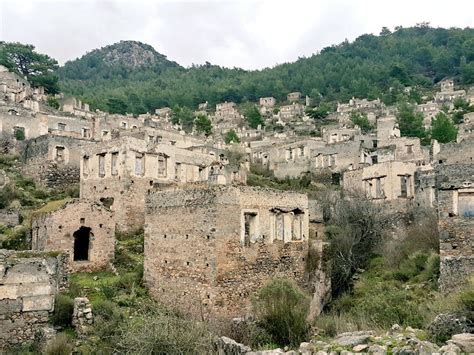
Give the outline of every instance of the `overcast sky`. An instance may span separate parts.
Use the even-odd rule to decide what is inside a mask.
[[[378,34],[384,25],[392,29],[398,25],[406,27],[422,22],[428,22],[435,27],[474,27],[474,0],[441,1],[435,0],[325,0],[303,0],[177,1],[157,1],[42,0],[0,0],[0,40],[34,44],[38,51],[49,54],[61,63],[81,56],[91,50],[123,40],[138,40],[152,45],[156,50],[182,65],[202,64],[206,61],[224,66],[257,69],[295,60],[299,57],[308,56],[329,45],[340,43],[346,39],[351,40],[364,33]]]

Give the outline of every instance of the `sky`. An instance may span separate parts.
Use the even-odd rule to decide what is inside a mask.
[[[409,27],[422,22],[428,22],[435,27],[474,27],[474,0],[454,0],[449,2],[436,0],[325,0],[269,0],[209,1],[112,0],[0,0],[0,40],[34,44],[38,52],[45,53],[58,60],[60,64],[79,57],[92,50],[123,40],[137,40],[151,45],[159,52],[182,65],[203,64],[207,61],[222,66],[249,69],[261,69],[312,55],[327,46],[340,43],[346,39],[350,41],[365,33],[378,34],[384,25],[393,31],[395,26]]]

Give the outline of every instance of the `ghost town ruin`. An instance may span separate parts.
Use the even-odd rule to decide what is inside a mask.
[[[200,104],[196,112],[210,117],[215,134],[205,137],[194,132],[186,135],[180,125],[171,123],[172,110],[168,106],[140,116],[111,114],[90,109],[89,105],[75,98],[58,95],[59,110],[46,106],[44,89],[31,87],[25,79],[0,66],[0,128],[2,153],[22,155],[21,173],[42,186],[59,189],[78,184],[79,196],[49,210],[39,210],[32,213],[29,229],[32,251],[22,254],[4,250],[0,251],[0,347],[32,338],[36,326],[45,323],[53,307],[54,294],[64,287],[67,273],[105,269],[113,263],[115,250],[115,233],[144,228],[144,283],[153,297],[194,316],[232,319],[249,315],[251,299],[269,279],[288,277],[313,294],[312,314],[318,314],[327,288],[323,275],[317,287],[312,285],[305,265],[308,251],[313,243],[321,254],[324,223],[318,202],[301,193],[246,186],[250,167],[255,165],[281,179],[297,178],[309,174],[329,174],[330,182],[346,191],[360,191],[374,202],[401,211],[415,205],[436,210],[439,222],[441,269],[439,282],[444,293],[462,286],[468,276],[474,272],[474,182],[472,114],[467,114],[456,143],[422,145],[419,138],[401,137],[394,107],[387,107],[379,100],[353,98],[347,103],[340,103],[316,136],[300,135],[318,129],[306,113],[311,100],[300,92],[288,93],[286,100],[280,101],[273,97],[262,97],[256,104],[265,120],[279,125],[279,131],[247,128],[238,104],[229,101],[217,104],[214,111],[207,102]],[[425,126],[445,106],[452,110],[455,98],[467,96],[465,90],[455,90],[455,82],[445,79],[433,100],[415,107],[423,114]],[[20,224],[17,206],[9,206],[0,211],[0,225]],[[355,112],[366,114],[374,129],[365,133],[351,122],[350,115]],[[234,128],[241,143],[225,143],[222,135]],[[0,190],[8,184],[9,177],[0,170]],[[20,318],[26,328],[21,332],[15,330]]]

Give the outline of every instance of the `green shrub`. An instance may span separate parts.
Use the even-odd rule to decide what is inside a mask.
[[[66,334],[59,333],[54,339],[49,342],[44,351],[44,354],[49,355],[67,355],[71,354],[73,347],[69,339]]]
[[[72,298],[66,295],[62,294],[58,294],[55,298],[55,304],[54,311],[51,317],[51,321],[53,325],[63,327],[67,327],[71,325],[73,314],[74,306],[74,302]]]
[[[306,320],[309,309],[309,298],[299,289],[295,283],[289,280],[275,279],[266,284],[258,293],[258,297],[254,302],[254,310],[258,320],[259,325],[269,333],[275,343],[282,345],[298,345],[306,338],[309,328]]]
[[[31,242],[30,233],[28,228],[24,226],[19,226],[21,227],[16,227],[12,229],[11,233],[4,239],[0,241],[0,248],[6,249],[17,250],[31,250]]]
[[[19,129],[16,129],[14,135],[16,140],[21,141],[25,140],[25,132],[23,130]]]
[[[213,352],[213,337],[206,325],[202,323],[178,317],[172,314],[152,310],[129,319],[119,327],[119,335],[116,339],[116,352],[130,354],[208,354]]]

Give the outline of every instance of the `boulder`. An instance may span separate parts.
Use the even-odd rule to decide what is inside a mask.
[[[235,341],[234,340],[224,336],[218,339],[215,344],[217,349],[217,353],[220,355],[236,355],[245,354],[251,352],[251,348]]]
[[[468,333],[463,333],[459,334],[454,334],[449,342],[459,347],[463,352],[470,353],[474,353],[474,334]]]
[[[443,354],[444,355],[455,355],[461,353],[461,349],[459,347],[452,343],[447,343],[449,344],[445,345],[439,349],[439,353]]]
[[[360,344],[355,346],[354,346],[352,350],[355,352],[361,352],[365,350],[370,346],[366,344]]]
[[[354,346],[366,343],[369,339],[369,338],[375,334],[373,331],[357,331],[355,332],[349,332],[338,334],[334,340],[334,343],[341,346],[354,347]]]

